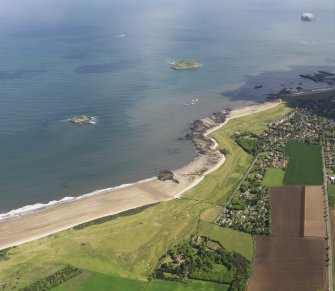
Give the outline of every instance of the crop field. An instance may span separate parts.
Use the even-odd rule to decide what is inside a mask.
[[[304,237],[317,237],[322,238],[326,237],[326,224],[323,215],[324,215],[323,188],[320,186],[306,186],[305,189],[305,195],[304,226]]]
[[[256,237],[256,254],[253,266],[253,272],[248,288],[249,291],[265,291],[302,290],[306,291],[327,290],[327,283],[326,250],[327,243],[324,239],[310,238],[290,238],[268,237]]]
[[[285,171],[281,170],[283,169],[275,168],[269,168],[266,172],[265,176],[263,180],[263,185],[264,185],[268,187],[282,186],[285,174]]]
[[[109,276],[132,279],[137,282],[146,281],[156,266],[158,261],[170,248],[197,231],[200,214],[217,203],[224,203],[237,185],[251,163],[253,158],[238,146],[231,137],[234,132],[247,130],[259,134],[265,129],[267,124],[279,118],[293,109],[282,104],[274,108],[266,111],[230,121],[219,130],[211,135],[217,139],[221,147],[229,151],[226,162],[216,171],[207,176],[200,184],[185,194],[186,199],[178,199],[153,206],[139,213],[118,218],[77,230],[71,229],[31,242],[10,249],[5,260],[0,260],[0,284],[7,284],[5,289],[18,289],[24,287],[38,279],[45,277],[60,269],[67,264],[92,272]],[[222,235],[223,245],[234,245],[234,238],[230,241],[231,233],[227,230],[227,235]],[[244,243],[241,239],[241,250],[244,254],[251,253],[249,245],[244,247]],[[239,241],[237,235],[235,241]]]
[[[295,141],[288,141],[285,148],[285,152],[289,159],[288,165],[284,179],[284,185],[322,185],[323,181],[321,151],[319,145],[310,145]]]
[[[271,223],[272,233],[270,237],[265,237],[259,236],[255,238],[256,248],[252,274],[248,289],[249,291],[286,290],[303,290],[305,291],[326,290],[327,284],[326,250],[327,242],[325,239],[326,233],[326,224],[323,215],[324,208],[323,195],[323,188],[320,186],[288,186],[284,187],[277,187],[271,188]]]
[[[271,188],[271,232],[272,236],[289,237],[296,237],[303,236],[304,230],[304,208],[302,207],[304,202],[303,195],[304,197],[304,191],[303,187],[295,186],[290,186],[288,187],[277,187]]]

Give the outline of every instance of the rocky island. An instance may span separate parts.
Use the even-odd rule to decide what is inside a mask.
[[[301,17],[301,21],[303,21],[308,22],[317,20],[317,19],[313,14],[309,13],[303,13]]]
[[[184,59],[176,62],[172,62],[170,66],[172,69],[177,70],[183,70],[196,69],[202,66],[198,63],[193,60],[190,60]]]
[[[79,116],[75,116],[69,119],[69,123],[70,122],[73,124],[82,125],[86,124],[93,125],[96,123],[95,117],[84,115],[77,115]]]

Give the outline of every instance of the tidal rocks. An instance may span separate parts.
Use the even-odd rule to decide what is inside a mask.
[[[162,170],[158,173],[157,177],[159,180],[164,181],[170,180],[176,182],[174,183],[179,183],[179,181],[178,180],[174,178],[174,175],[172,171],[166,170]]]
[[[195,147],[196,152],[199,154],[209,154],[212,150],[213,142],[211,138],[207,137],[205,134],[206,131],[219,125],[223,123],[226,119],[230,111],[228,108],[222,111],[213,113],[210,117],[200,120],[199,119],[192,122],[189,129],[185,136],[186,139],[192,140]]]
[[[313,74],[301,74],[300,77],[307,79],[308,79],[317,83],[321,82],[326,83],[329,85],[335,85],[335,74],[330,72],[324,71],[318,71],[317,73]]]
[[[263,87],[263,85],[258,85],[254,86],[254,89],[259,89]]]

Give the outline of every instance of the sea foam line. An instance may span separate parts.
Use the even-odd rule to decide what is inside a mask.
[[[59,200],[53,200],[46,203],[37,203],[32,205],[28,205],[9,211],[10,212],[0,214],[0,221],[3,220],[15,217],[23,216],[29,214],[49,208],[62,204],[74,201],[93,196],[99,195],[116,190],[125,188],[130,186],[147,182],[154,180],[157,177],[154,177],[146,179],[133,183],[123,184],[118,186],[101,189],[75,197],[71,196],[67,196]]]

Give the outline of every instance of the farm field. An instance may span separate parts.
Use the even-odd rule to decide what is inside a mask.
[[[285,148],[285,153],[289,159],[288,165],[284,179],[284,185],[322,185],[323,181],[322,168],[321,151],[319,145],[310,145],[295,141],[288,141]]]
[[[275,187],[270,189],[271,199],[271,226],[272,232],[270,237],[257,236],[255,240],[256,248],[252,274],[248,288],[249,291],[286,290],[303,290],[305,291],[326,290],[327,284],[326,250],[327,242],[325,239],[326,233],[326,223],[323,216],[324,209],[323,194],[323,190],[322,186],[287,186],[283,187]]]
[[[277,168],[269,168],[266,172],[265,176],[263,180],[263,185],[264,185],[268,187],[282,186],[285,174],[285,171],[281,169]]]
[[[306,186],[305,189],[305,196],[304,201],[305,199],[304,220],[304,237],[317,237],[322,238],[326,237],[326,224],[323,215],[324,214],[323,189],[321,186]]]
[[[296,237],[303,236],[304,228],[304,209],[302,208],[304,200],[303,199],[304,191],[303,187],[297,186],[290,186],[286,187],[275,187],[270,189],[271,197],[271,236],[290,237]]]
[[[231,137],[234,132],[247,130],[259,134],[266,128],[267,124],[293,110],[282,104],[274,108],[266,111],[230,121],[220,129],[211,135],[217,139],[221,147],[229,151],[225,164],[216,171],[207,176],[200,184],[185,194],[185,198],[162,203],[148,208],[139,213],[121,217],[100,224],[92,225],[79,230],[71,229],[31,242],[10,249],[5,260],[0,260],[0,283],[7,283],[7,289],[24,287],[37,280],[47,276],[60,269],[67,264],[95,273],[99,273],[109,276],[132,279],[136,281],[145,281],[154,269],[158,261],[170,248],[197,231],[199,216],[205,210],[214,206],[210,203],[224,203],[231,192],[237,186],[245,171],[254,159],[238,146]],[[250,243],[250,239],[241,240],[240,250],[250,258],[252,253],[251,245],[246,246],[245,241]],[[227,235],[220,238],[224,246],[234,245],[238,239],[230,239],[232,233],[226,230]]]
[[[268,237],[256,237],[256,252],[251,280],[249,282],[248,291],[266,291],[270,290],[275,291],[287,291],[302,290],[306,291],[327,290],[327,270],[325,262],[326,258],[326,248],[327,244],[324,239],[308,238],[290,238]]]
[[[234,251],[239,253],[252,262],[253,254],[253,245],[252,236],[249,234],[241,232],[228,228],[219,226],[212,223],[204,222],[205,221],[200,221],[198,229],[198,233],[202,236],[206,236],[213,240],[220,242],[223,247],[230,251]]]

